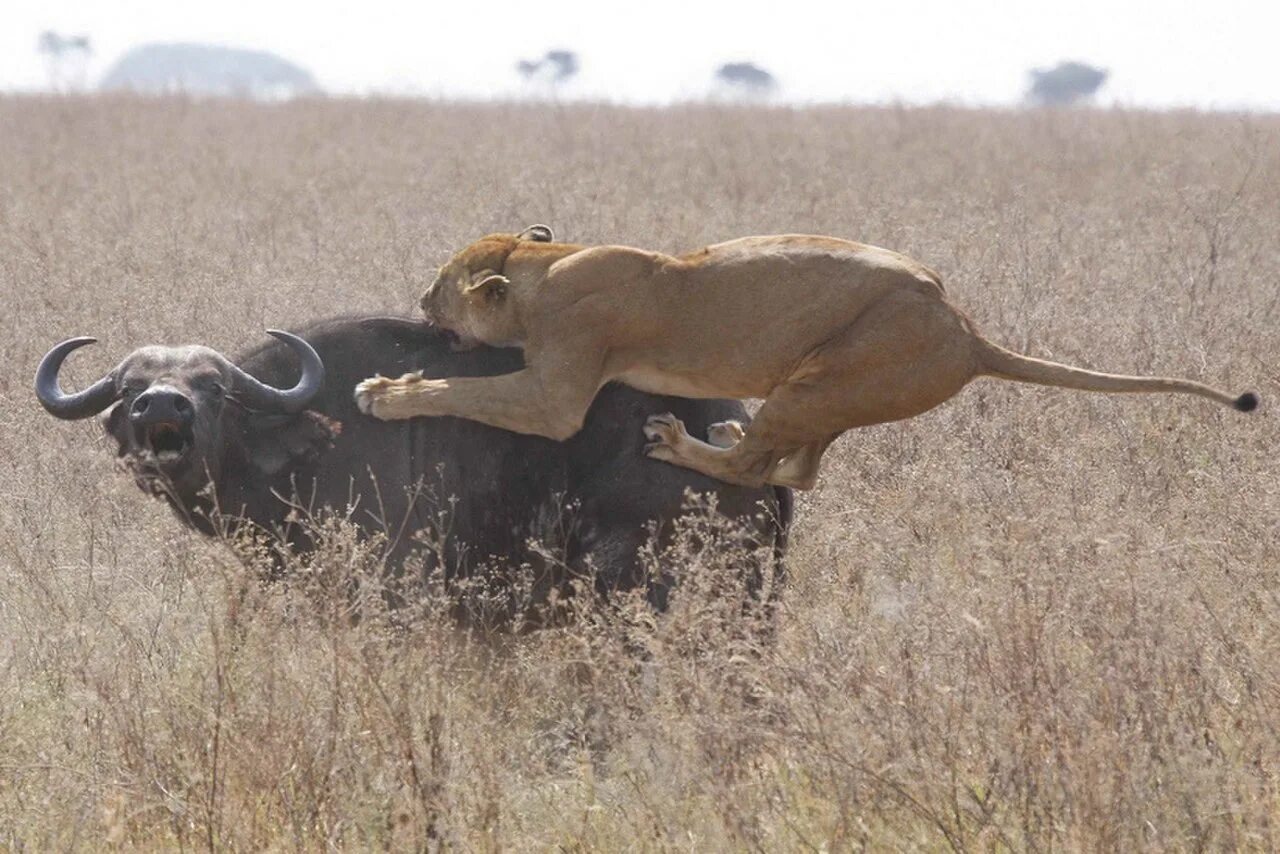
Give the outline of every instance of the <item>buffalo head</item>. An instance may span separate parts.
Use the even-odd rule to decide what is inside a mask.
[[[215,350],[200,346],[165,347],[152,345],[134,350],[114,369],[87,388],[69,395],[61,390],[57,377],[64,359],[75,350],[96,340],[92,338],[72,338],[57,345],[41,360],[35,379],[36,394],[44,408],[59,419],[83,419],[97,414],[117,403],[106,418],[106,430],[119,442],[119,453],[129,461],[140,479],[181,495],[191,495],[219,478],[227,449],[228,408],[261,413],[291,414],[301,412],[323,387],[325,369],[319,356],[306,341],[285,331],[267,330],[291,348],[301,361],[302,375],[293,389],[278,389],[256,380]]]

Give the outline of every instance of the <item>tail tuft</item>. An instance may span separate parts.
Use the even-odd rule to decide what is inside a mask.
[[[1258,395],[1253,392],[1246,392],[1238,397],[1234,402],[1234,406],[1238,411],[1245,412],[1253,411],[1257,408],[1259,401]]]

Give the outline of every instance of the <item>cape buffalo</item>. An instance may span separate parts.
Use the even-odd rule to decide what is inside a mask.
[[[534,601],[591,567],[600,591],[644,586],[653,605],[665,608],[668,584],[648,578],[637,552],[650,538],[651,525],[668,531],[686,507],[686,490],[713,495],[719,512],[745,522],[753,543],[768,547],[777,574],[791,513],[791,495],[785,488],[746,489],[644,458],[642,424],[652,411],[672,411],[695,431],[717,421],[746,418],[740,402],[654,397],[617,384],[603,390],[592,408],[583,430],[567,442],[511,433],[463,419],[430,418],[385,422],[360,414],[349,390],[366,376],[422,370],[428,377],[497,375],[521,368],[519,350],[484,348],[454,353],[445,334],[417,320],[387,316],[321,320],[294,334],[272,331],[276,339],[231,359],[203,346],[139,348],[89,388],[71,395],[60,390],[57,374],[66,355],[95,339],[78,337],[57,345],[43,358],[36,376],[37,396],[48,411],[62,419],[86,418],[109,408],[104,425],[142,486],[163,496],[185,523],[209,535],[249,522],[295,553],[314,549],[313,528],[297,520],[326,507],[354,521],[364,532],[382,535],[388,565],[399,568],[410,553],[424,555],[425,572],[440,571],[447,580],[466,577],[480,567],[533,565],[545,551],[532,549],[531,539],[547,544],[563,557],[543,572]],[[766,568],[753,561],[750,581],[758,587]],[[439,547],[423,549],[423,533]]]

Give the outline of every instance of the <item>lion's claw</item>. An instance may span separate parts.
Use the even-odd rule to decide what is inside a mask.
[[[646,437],[652,441],[675,445],[688,435],[682,422],[671,413],[665,413],[652,416],[646,421],[643,430]]]
[[[652,442],[645,446],[645,455],[650,458],[668,462],[673,461],[676,457],[675,452],[671,445],[661,442]]]

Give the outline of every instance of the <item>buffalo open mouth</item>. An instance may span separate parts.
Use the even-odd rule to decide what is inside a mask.
[[[193,445],[193,436],[190,428],[171,421],[161,421],[139,427],[139,443],[149,457],[161,464],[174,462],[184,457]]]

